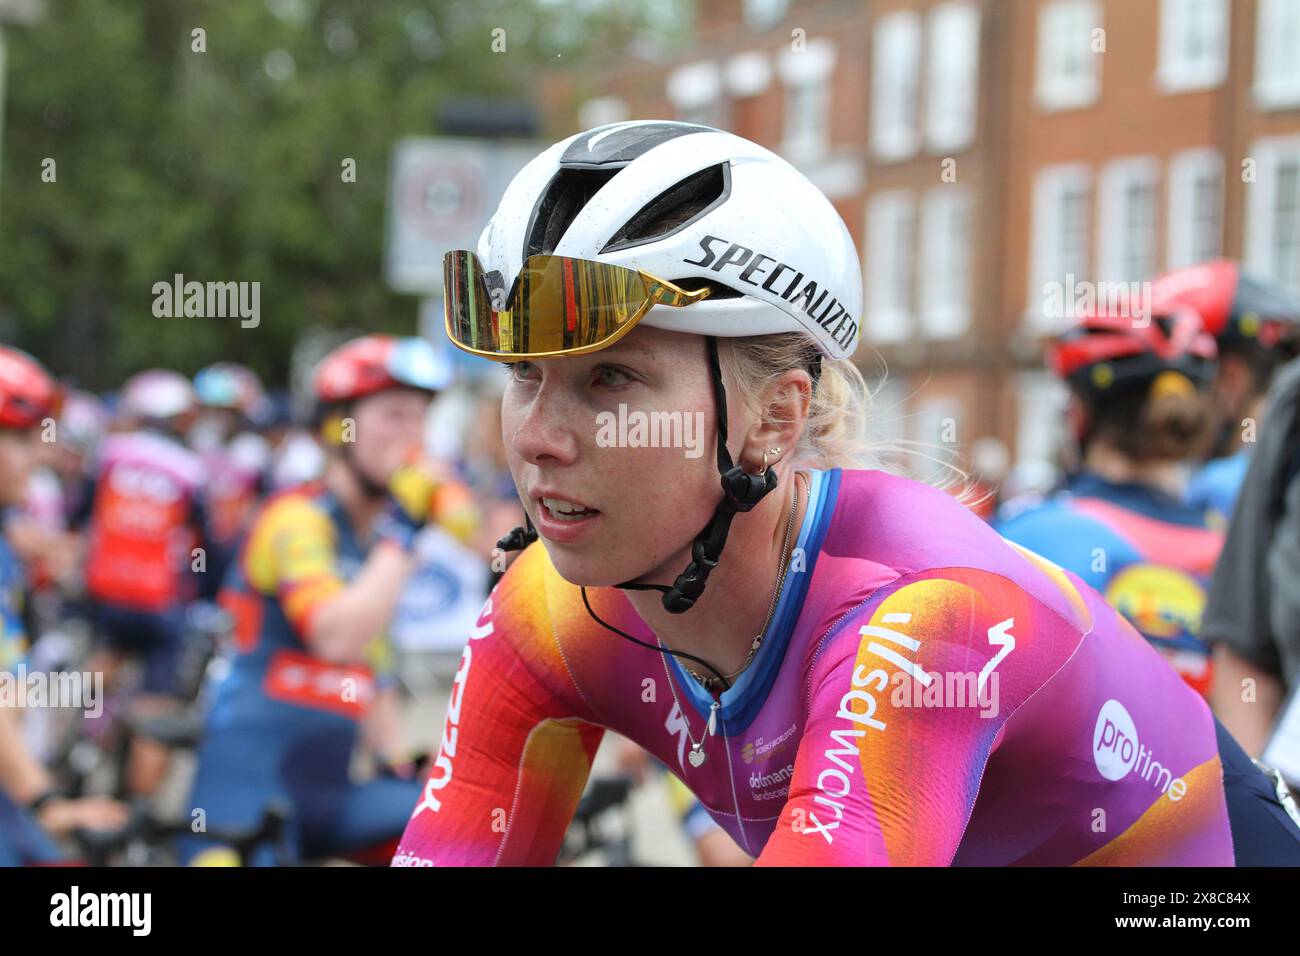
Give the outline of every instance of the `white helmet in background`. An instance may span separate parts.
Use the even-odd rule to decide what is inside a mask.
[[[836,359],[852,355],[859,338],[863,294],[859,257],[847,227],[827,197],[790,163],[765,148],[728,132],[692,124],[654,120],[616,123],[574,135],[545,150],[516,175],[480,239],[477,251],[492,290],[508,288],[529,255],[550,253],[636,269],[694,290],[706,279],[714,293],[686,309],[655,305],[641,322],[661,329],[727,337],[802,331],[813,339],[825,356]]]
[[[164,420],[188,413],[195,405],[195,395],[190,379],[175,371],[160,369],[154,369],[141,372],[133,376],[122,386],[121,407],[125,414],[140,419]]]

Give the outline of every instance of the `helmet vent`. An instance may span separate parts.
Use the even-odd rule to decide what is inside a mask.
[[[601,187],[619,172],[619,168],[597,169],[574,169],[562,168],[550,181],[534,209],[525,244],[524,258],[534,255],[552,253],[575,218]]]
[[[658,195],[628,220],[600,251],[605,253],[634,246],[664,238],[692,224],[726,199],[730,190],[729,163],[720,163],[689,175]]]

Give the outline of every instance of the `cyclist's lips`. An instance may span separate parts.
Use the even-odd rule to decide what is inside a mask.
[[[548,491],[534,493],[533,497],[537,512],[536,527],[542,536],[556,543],[575,543],[590,533],[601,516],[601,512],[595,508],[561,494]]]

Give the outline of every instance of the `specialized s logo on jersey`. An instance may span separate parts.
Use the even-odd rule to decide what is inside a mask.
[[[883,694],[891,681],[891,672],[883,667],[872,667],[877,661],[894,667],[893,676],[905,675],[921,687],[939,690],[949,683],[949,675],[927,671],[918,662],[924,641],[903,632],[899,626],[913,625],[913,613],[906,611],[889,611],[872,617],[880,622],[860,626],[858,632],[861,638],[851,678],[851,688],[842,696],[836,716],[857,726],[835,728],[829,735],[835,745],[824,750],[824,757],[834,766],[826,766],[817,777],[814,802],[824,806],[835,815],[822,822],[812,810],[807,816],[813,825],[802,830],[806,834],[820,834],[829,845],[835,840],[831,832],[840,825],[855,778],[859,775],[861,745],[868,729],[885,733],[889,722],[876,716],[878,705],[876,694]],[[1017,647],[1014,633],[1015,617],[1008,617],[986,629],[987,644],[996,651],[983,665],[978,675],[967,675],[976,701],[991,678],[996,679],[996,668]],[[946,705],[961,707],[955,696]]]

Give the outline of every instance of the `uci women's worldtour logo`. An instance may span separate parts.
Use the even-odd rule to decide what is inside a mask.
[[[1118,782],[1134,772],[1177,802],[1186,794],[1187,786],[1183,779],[1173,777],[1172,772],[1153,757],[1152,752],[1140,742],[1136,725],[1126,708],[1117,700],[1109,699],[1101,707],[1094,730],[1093,757],[1098,771],[1105,779]]]

